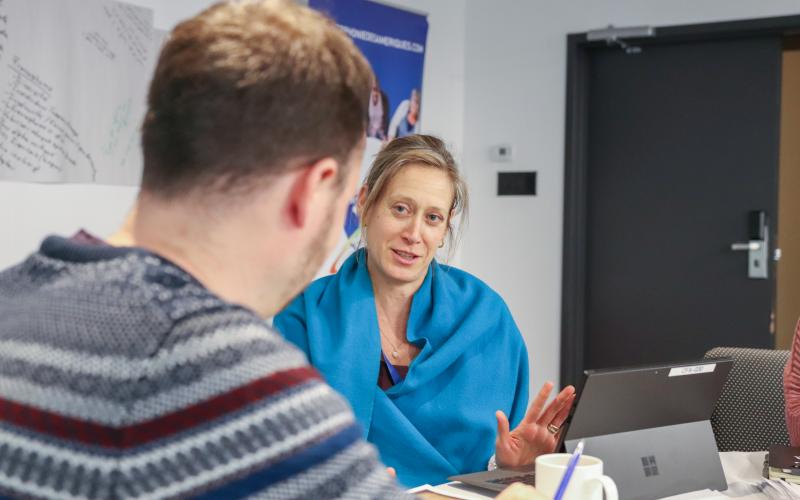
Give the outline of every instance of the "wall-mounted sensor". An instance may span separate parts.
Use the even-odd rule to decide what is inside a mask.
[[[508,162],[512,161],[512,146],[509,144],[499,144],[491,147],[490,152],[490,157],[492,161],[499,162]]]

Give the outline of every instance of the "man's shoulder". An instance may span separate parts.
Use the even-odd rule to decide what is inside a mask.
[[[104,496],[190,495],[208,493],[224,497],[265,491],[278,498],[299,492],[316,497],[337,497],[365,489],[373,496],[397,491],[386,477],[372,447],[361,440],[361,432],[346,401],[324,382],[305,356],[250,311],[217,298],[180,269],[150,255],[135,252],[100,261],[62,262],[38,254],[0,277],[0,379],[0,403],[10,410],[0,416],[0,445],[12,443],[38,477],[68,477]],[[44,496],[62,494],[69,485],[54,481],[11,491]],[[0,472],[0,489],[22,482],[23,468]],[[140,471],[158,471],[156,482],[142,479]],[[22,282],[10,286],[11,277]]]
[[[55,257],[41,251],[33,254],[21,263],[0,273],[0,337],[10,340],[23,338],[29,342],[46,344],[54,348],[73,349],[97,355],[119,355],[134,359],[152,356],[174,328],[188,318],[234,308],[214,295],[187,273],[176,266],[154,255],[138,249],[123,251],[116,249],[99,258],[72,259]]]
[[[78,262],[58,259],[39,253],[0,275],[0,373],[11,370],[16,374],[14,382],[4,386],[4,395],[27,405],[71,418],[92,420],[115,428],[156,417],[272,373],[309,368],[305,356],[291,346],[251,311],[223,301],[178,267],[145,252],[127,252],[111,258]]]

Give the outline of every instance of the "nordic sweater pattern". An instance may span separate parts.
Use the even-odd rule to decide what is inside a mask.
[[[161,498],[195,496],[212,498],[370,498],[403,496],[377,459],[374,449],[360,439],[360,430],[347,403],[319,378],[304,356],[249,310],[223,301],[174,264],[141,249],[89,246],[53,236],[44,241],[40,250],[18,265],[0,273],[0,495],[55,498]]]

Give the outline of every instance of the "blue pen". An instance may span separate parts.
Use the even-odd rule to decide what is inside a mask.
[[[559,485],[554,496],[554,500],[562,500],[574,470],[578,463],[584,447],[584,442],[582,439],[577,445],[575,450],[568,462],[567,467]]]

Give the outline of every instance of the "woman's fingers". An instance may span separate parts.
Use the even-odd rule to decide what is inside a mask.
[[[509,422],[506,416],[502,411],[498,410],[495,415],[497,420],[497,438],[498,444],[503,443],[507,443],[510,436]]]
[[[553,436],[555,437],[557,442],[561,432],[563,432],[563,425],[569,414],[575,399],[574,393],[571,398],[567,404],[559,411],[550,423],[559,429],[557,433]]]
[[[556,416],[565,406],[569,406],[573,398],[575,390],[573,386],[566,386],[544,410],[536,421],[539,425],[546,425],[551,424]]]
[[[575,395],[572,395],[568,401],[561,409],[556,415],[552,421],[552,424],[560,428],[569,415],[575,399]]]
[[[543,385],[527,412],[523,420],[523,423],[533,423],[537,421],[553,388],[553,383],[548,381]]]

